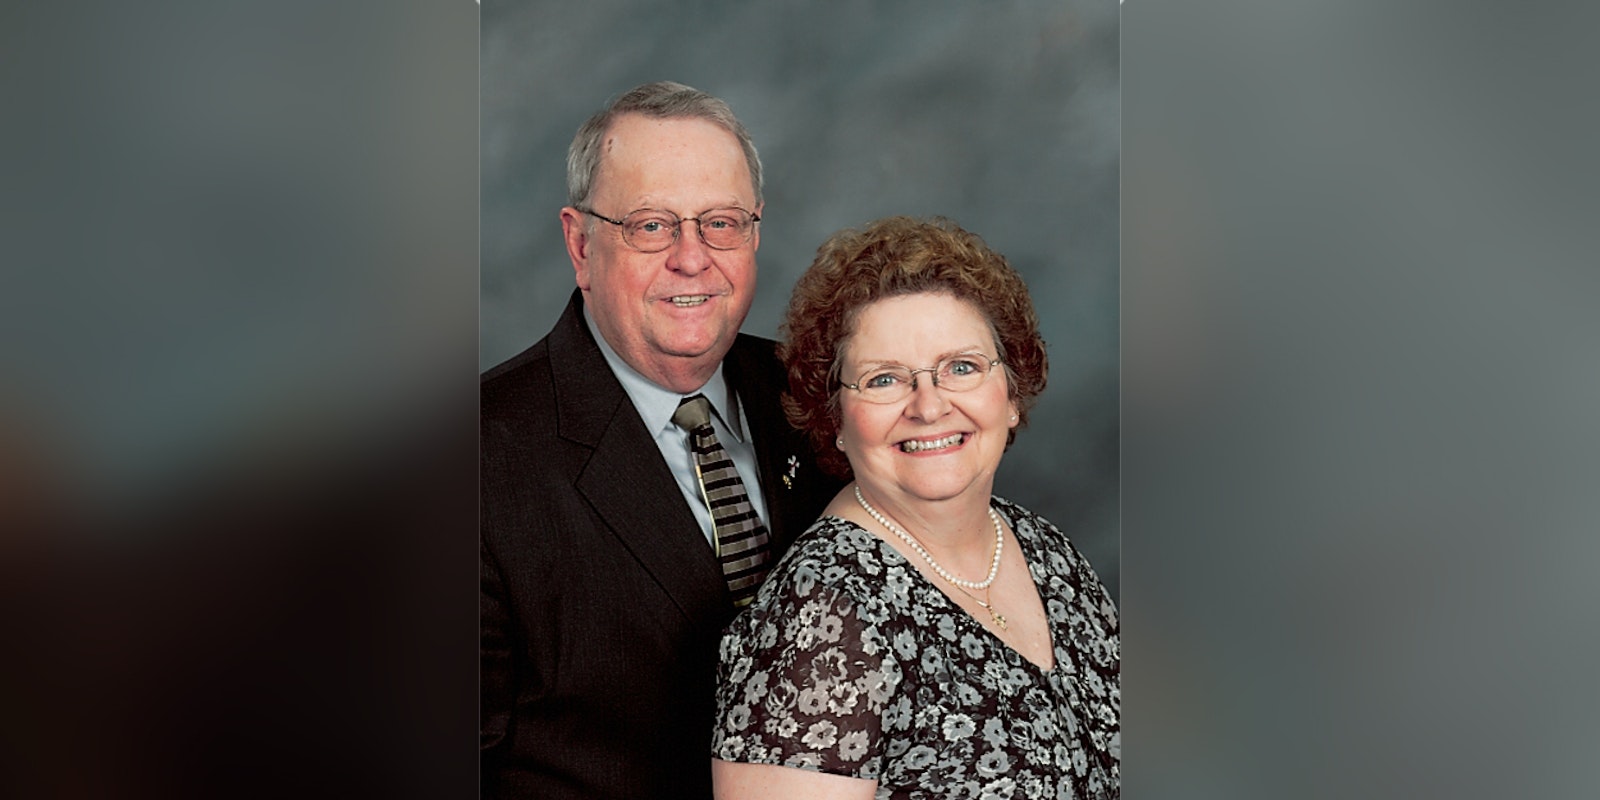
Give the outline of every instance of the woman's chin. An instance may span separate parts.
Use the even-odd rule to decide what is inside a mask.
[[[892,488],[909,500],[934,503],[956,500],[966,496],[978,503],[987,503],[992,482],[980,481],[979,476],[967,475],[920,476],[915,479],[898,481]]]

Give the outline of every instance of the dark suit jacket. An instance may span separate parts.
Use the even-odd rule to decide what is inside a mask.
[[[718,639],[733,610],[715,557],[653,440],[582,320],[582,295],[576,292],[564,315],[541,342],[484,374],[481,385],[481,715],[482,797],[599,798],[710,797],[709,748]],[[786,424],[777,399],[787,384],[771,341],[741,334],[724,362],[724,373],[740,400],[757,455],[776,555],[813,521],[840,485],[817,470],[805,438]]]

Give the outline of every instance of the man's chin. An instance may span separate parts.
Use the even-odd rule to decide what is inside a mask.
[[[719,326],[715,328],[702,327],[694,330],[685,330],[675,331],[659,339],[656,343],[658,352],[674,358],[695,359],[711,358],[719,361],[731,347],[737,333],[737,328]]]
[[[730,335],[725,341],[718,339],[707,342],[687,343],[682,344],[674,343],[670,346],[662,348],[659,352],[663,355],[673,359],[692,361],[706,360],[719,361],[723,358],[731,347],[733,339]]]
[[[647,366],[634,365],[650,380],[672,391],[686,392],[698,389],[713,375],[717,367],[730,348],[733,339],[730,335],[726,342],[716,339],[706,342],[689,343],[683,342],[658,343],[652,350]]]

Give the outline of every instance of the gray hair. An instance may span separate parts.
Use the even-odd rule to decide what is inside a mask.
[[[704,92],[676,82],[660,81],[641,85],[618,97],[586,121],[577,133],[569,149],[567,164],[568,204],[574,206],[586,205],[599,169],[604,137],[609,127],[620,115],[634,113],[657,119],[684,118],[702,119],[713,123],[733,134],[744,152],[757,208],[762,204],[762,167],[754,144],[748,132],[724,101]]]

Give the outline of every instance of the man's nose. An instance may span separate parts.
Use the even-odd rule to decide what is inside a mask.
[[[677,239],[669,250],[668,268],[691,275],[695,275],[707,268],[711,262],[710,249],[701,238],[698,220],[682,220],[679,227]],[[694,223],[695,228],[690,230],[689,223]]]

